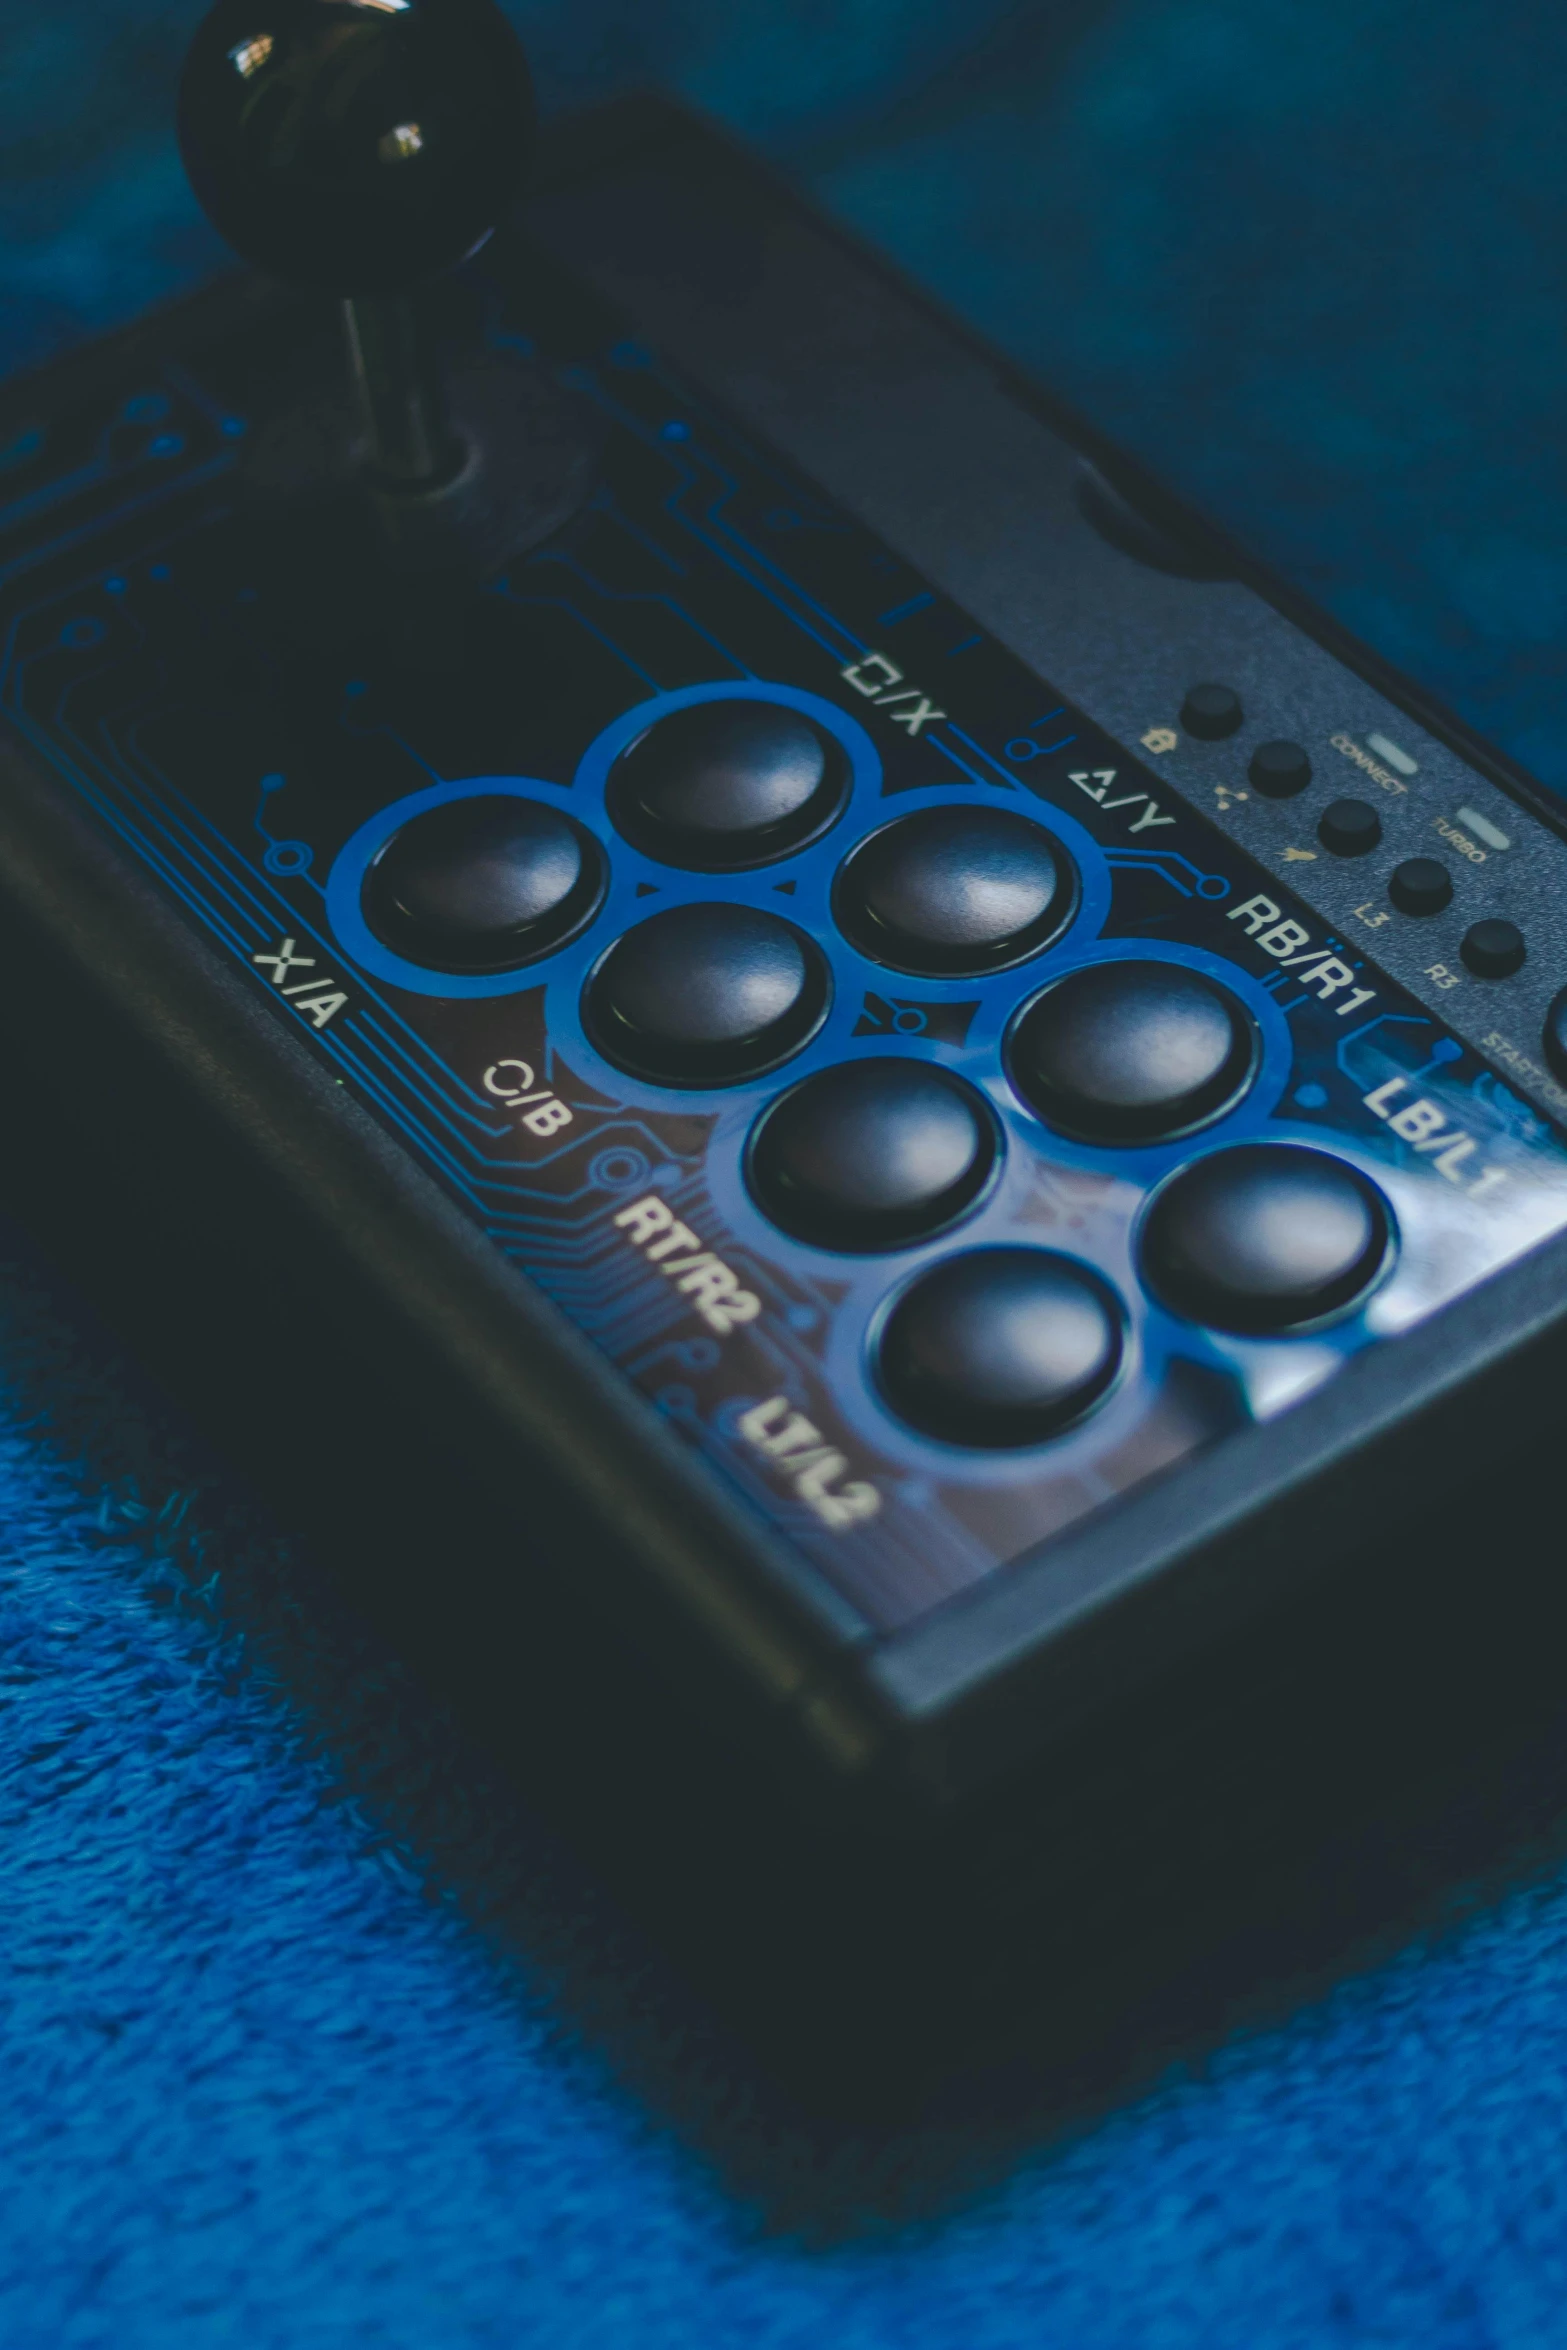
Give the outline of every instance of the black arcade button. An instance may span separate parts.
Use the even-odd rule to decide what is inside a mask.
[[[928,1435],[962,1445],[999,1449],[1038,1442],[1080,1419],[1112,1386],[1122,1360],[1124,1317],[1116,1294],[1084,1265],[1052,1251],[1016,1246],[976,1250],[948,1258],[918,1278],[896,1304],[881,1334],[877,1370],[883,1393],[898,1416]]]
[[[742,870],[788,855],[823,831],[841,810],[848,785],[848,762],[838,743],[804,716],[779,704],[729,699],[694,705],[660,719],[621,755],[610,776],[606,799],[612,819],[627,840],[662,862],[703,871]]]
[[[751,1190],[768,1217],[790,1233],[828,1248],[871,1251],[901,1246],[945,1228],[977,1200],[997,1162],[999,1138],[996,1121],[980,1094],[962,1080],[931,1064],[910,1059],[880,1058],[844,1063],[809,1077],[766,1110],[753,1135],[747,1169]]]
[[[1390,1211],[1375,1186],[1347,1163],[1318,1150],[1287,1144],[1252,1144],[1215,1152],[1184,1169],[1157,1195],[1144,1226],[1141,1248],[1143,1275],[1150,1289],[1179,1315],[1239,1334],[1279,1334],[1308,1329],[1349,1309],[1367,1293],[1389,1259],[1393,1229]]]
[[[1240,697],[1232,688],[1221,684],[1204,683],[1193,686],[1186,695],[1180,715],[1182,728],[1199,739],[1213,741],[1224,739],[1236,732],[1243,722],[1244,712]]]
[[[793,925],[767,911],[736,904],[699,902],[663,911],[625,933],[598,963],[583,994],[584,1023],[595,1046],[618,1066],[665,1085],[711,1086],[762,1074],[797,1051],[822,1022],[831,999],[831,975],[818,947]]]
[[[595,841],[581,826],[552,806],[498,793],[456,801],[414,817],[384,844],[366,875],[362,899],[365,918],[379,939],[409,960],[431,969],[476,973],[505,971],[547,955],[585,927],[601,903],[605,885],[605,864]]]
[[[1381,819],[1376,809],[1363,799],[1348,797],[1334,800],[1324,810],[1318,824],[1318,838],[1333,855],[1352,857],[1367,854],[1379,844],[1382,836]]]
[[[1301,744],[1281,739],[1260,744],[1253,752],[1248,769],[1249,778],[1256,790],[1265,797],[1280,799],[1296,796],[1310,783],[1313,771],[1309,756]]]
[[[1097,1142],[1130,1143],[1173,1138],[1208,1123],[1232,1107],[1251,1081],[1258,1054],[1257,1033],[1241,1002],[1226,989],[1203,975],[1169,962],[1127,958],[1088,965],[1055,982],[1027,1008],[1012,1034],[1008,1054],[1010,1076],[1019,1093],[1049,1124],[1067,1134]]]
[[[1475,923],[1465,934],[1460,950],[1464,964],[1477,977],[1497,979],[1511,976],[1523,966],[1527,952],[1524,934],[1514,923],[1500,919],[1488,919]]]
[[[1064,928],[1076,906],[1076,868],[1058,840],[1032,819],[997,806],[949,804],[911,813],[870,836],[846,859],[835,888],[833,910],[852,943],[878,962],[915,974],[971,976],[1009,967],[1037,952]]]
[[[1443,911],[1451,901],[1453,893],[1451,877],[1446,867],[1431,857],[1417,857],[1403,861],[1394,869],[1388,884],[1389,896],[1396,907],[1405,914],[1421,917],[1431,916]]]

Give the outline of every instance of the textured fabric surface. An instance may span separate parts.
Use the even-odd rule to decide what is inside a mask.
[[[0,2340],[11,2350],[144,2350],[231,2343],[255,2350],[386,2343],[400,2350],[671,2350],[832,2342],[843,2350],[1208,2350],[1555,2349],[1567,2279],[1560,2145],[1567,2100],[1567,1888],[1548,1856],[1513,1855],[1514,1890],[1385,1956],[1205,2053],[1176,2051],[1133,2098],[1034,2125],[866,2132],[805,2127],[423,1691],[416,1674],[331,1596],[308,1557],[221,1468],[14,1228],[0,1223],[0,1890],[4,1959]],[[1557,1848],[1567,1760],[1560,1725],[1533,1766],[1535,1811]]]
[[[791,2117],[592,1880],[349,1608],[14,1227],[0,1227],[0,1943],[4,1956],[0,2341],[10,2350],[389,2344],[399,2350],[930,2345],[930,2350],[1555,2350],[1567,2291],[1561,2148],[1567,2105],[1567,1781],[1558,1720],[1531,1767],[1528,1845],[1502,1799],[1478,1852],[1489,1893],[1453,1881],[1322,1982],[1259,1984],[1252,2022],[1068,2120],[966,2126],[961,2159],[937,2126],[874,2140]],[[1520,752],[1555,774],[1567,536],[1561,450],[1560,22],[1543,10],[1429,0],[1144,0],[1009,8],[989,0],[631,0],[565,7],[522,10],[553,101],[663,76],[792,159],[835,203]],[[163,116],[191,9],[157,0],[5,0],[0,344],[10,367],[196,281],[217,259],[181,188]]]

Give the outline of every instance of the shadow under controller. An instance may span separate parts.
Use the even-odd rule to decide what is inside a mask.
[[[591,1549],[613,1537],[709,1676],[755,1690],[816,1762],[920,1806],[976,1789],[1390,1519],[1410,1478],[1454,1473],[1543,1413],[1567,1303],[1563,840],[1529,787],[1258,590],[1153,499],[1126,496],[992,366],[699,126],[649,107],[559,143],[527,221],[442,290],[441,347],[485,414],[578,453],[567,519],[484,569],[383,559],[343,523],[310,404],[341,364],[329,303],[232,286],[10,392],[0,456],[6,888],[85,971],[93,960],[60,914],[87,838],[145,951],[147,1000],[179,986],[192,1093],[245,1093],[247,1054],[298,1087],[284,1140],[300,1200],[397,1156],[409,1243],[380,1247],[386,1293],[449,1252],[451,1325],[420,1340],[524,1460],[554,1457]],[[176,909],[197,957],[176,979],[152,904]],[[469,1291],[515,1302],[541,1291],[500,1340]],[[581,1441],[565,1465],[548,1413],[571,1408]]]

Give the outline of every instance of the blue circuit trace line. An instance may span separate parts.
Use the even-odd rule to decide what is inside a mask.
[[[1106,861],[1112,868],[1141,869],[1155,873],[1185,897],[1197,896],[1214,901],[1230,895],[1230,884],[1224,876],[1205,872],[1185,856],[1173,851],[1151,850],[1140,851],[1118,847],[1106,850]],[[1172,866],[1191,876],[1192,887],[1179,879]]]
[[[876,616],[878,626],[892,627],[933,605],[935,598],[933,592],[925,591]]]
[[[547,550],[530,557],[524,569],[531,571],[549,564],[575,573],[598,596],[608,603],[641,603],[657,605],[675,615],[745,679],[756,674],[699,621],[682,602],[668,594],[647,590],[616,590],[598,580],[578,558],[553,550]]]
[[[949,718],[946,723],[951,732],[974,754],[993,768],[1005,788],[1016,789],[1017,776],[1008,770],[989,751]]]

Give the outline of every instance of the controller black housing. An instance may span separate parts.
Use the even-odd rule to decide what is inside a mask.
[[[4,392],[16,496],[0,522],[8,661],[0,734],[0,874],[14,1049],[101,1183],[156,1198],[174,1283],[230,1259],[235,1298],[282,1300],[298,1354],[355,1363],[393,1452],[419,1440],[490,1513],[481,1574],[504,1639],[595,1613],[807,1788],[904,1823],[958,1811],[1384,1538],[1403,1512],[1550,1424],[1567,1345],[1567,1096],[1550,1039],[1567,957],[1567,840],[1557,806],[702,124],[649,101],[560,129],[524,216],[439,297],[447,348],[498,387],[486,417],[545,416],[576,469],[561,528],[474,579],[378,562],[290,483],[290,438],[336,351],[329,305],[237,280]],[[1317,1317],[1209,1328],[1159,1248],[1156,1212],[1190,1162],[1284,1148],[1349,1168],[1386,1215]],[[1123,1326],[1053,1419],[955,1421],[892,1367],[899,1302],[952,1254],[984,1249],[1066,1257]],[[943,1072],[984,1150],[923,1225],[836,1226],[777,1173],[779,1097],[850,1062]],[[1022,1068],[1038,1003],[1075,974],[1138,963],[1241,1004],[1234,1048],[1183,1125],[1110,1129]],[[889,825],[980,805],[1041,829],[1070,872],[1013,955],[887,945],[855,862]],[[649,965],[616,997],[612,953],[640,925],[696,905],[742,906],[810,970],[760,1057],[633,1034]],[[388,859],[411,826],[475,804],[545,810],[572,868],[524,962],[458,944],[441,960]],[[754,854],[696,848],[632,766],[658,728],[736,704],[801,720],[823,759]]]

